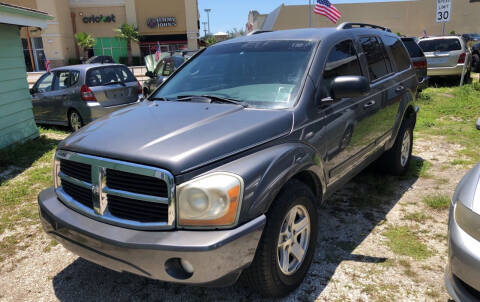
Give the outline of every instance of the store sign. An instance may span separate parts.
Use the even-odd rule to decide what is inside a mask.
[[[116,22],[114,13],[110,15],[106,16],[102,15],[96,15],[86,16],[82,18],[82,21],[85,23],[114,23]]]
[[[451,0],[437,0],[436,18],[436,22],[439,23],[445,23],[450,21],[452,2]]]
[[[177,26],[176,19],[176,17],[158,17],[156,18],[149,18],[146,23],[148,27],[154,29],[152,28],[172,27],[173,27]]]

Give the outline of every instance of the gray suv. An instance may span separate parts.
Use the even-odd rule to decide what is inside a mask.
[[[384,28],[346,22],[337,28],[287,30],[258,34],[222,42],[201,51],[175,71],[146,101],[116,112],[85,127],[60,143],[54,159],[54,186],[40,193],[38,200],[43,229],[70,250],[84,258],[117,271],[126,271],[150,278],[172,282],[210,286],[225,286],[235,283],[241,274],[252,287],[265,296],[285,296],[303,281],[313,259],[317,238],[317,206],[369,164],[378,160],[383,169],[394,174],[404,174],[410,161],[417,108],[413,102],[417,86],[417,78],[407,51],[399,38]]]
[[[141,90],[141,86],[133,74],[125,65],[115,64],[86,64],[61,67],[48,72],[41,76],[30,91],[32,98],[34,116],[37,123],[42,124],[49,124],[70,126],[71,130],[76,131],[86,124],[100,117],[138,101]]]

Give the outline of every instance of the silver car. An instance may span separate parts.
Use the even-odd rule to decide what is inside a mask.
[[[32,98],[33,110],[36,122],[40,124],[50,124],[70,126],[74,132],[84,125],[102,116],[138,101],[141,90],[141,86],[133,74],[125,65],[115,64],[87,64],[81,65],[68,66],[57,68],[41,76],[30,91]]]
[[[458,185],[452,199],[450,210],[448,230],[449,254],[448,263],[445,276],[446,288],[452,298],[457,302],[464,301],[480,301],[480,162],[465,175]],[[480,118],[477,122],[477,129],[480,129]]]
[[[437,37],[422,38],[418,43],[427,58],[427,64],[428,66],[427,73],[429,77],[434,76],[454,76],[459,78],[462,74],[465,65],[466,79],[470,78],[470,69],[471,55],[463,39],[457,36],[441,36]]]

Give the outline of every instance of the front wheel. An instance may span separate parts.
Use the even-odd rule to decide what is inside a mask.
[[[245,271],[244,278],[248,285],[267,297],[279,297],[287,295],[301,284],[311,264],[315,251],[317,232],[317,214],[315,204],[315,198],[309,187],[297,180],[290,180],[272,205],[267,215],[267,222],[253,261],[250,267]]]

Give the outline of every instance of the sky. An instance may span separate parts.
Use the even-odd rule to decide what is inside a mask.
[[[208,8],[212,10],[210,13],[210,24],[212,34],[222,31],[225,32],[234,28],[240,29],[244,29],[248,19],[249,10],[256,10],[262,14],[270,13],[272,11],[283,3],[286,5],[297,5],[308,4],[308,0],[225,0],[198,0],[199,4],[200,19],[201,25],[201,35],[204,36],[204,27],[202,22],[207,22],[207,15],[204,11],[204,9]],[[372,2],[380,2],[393,1],[391,0],[363,0],[359,1],[351,0],[330,0],[332,4],[343,3]],[[311,1],[315,4],[315,0]]]

